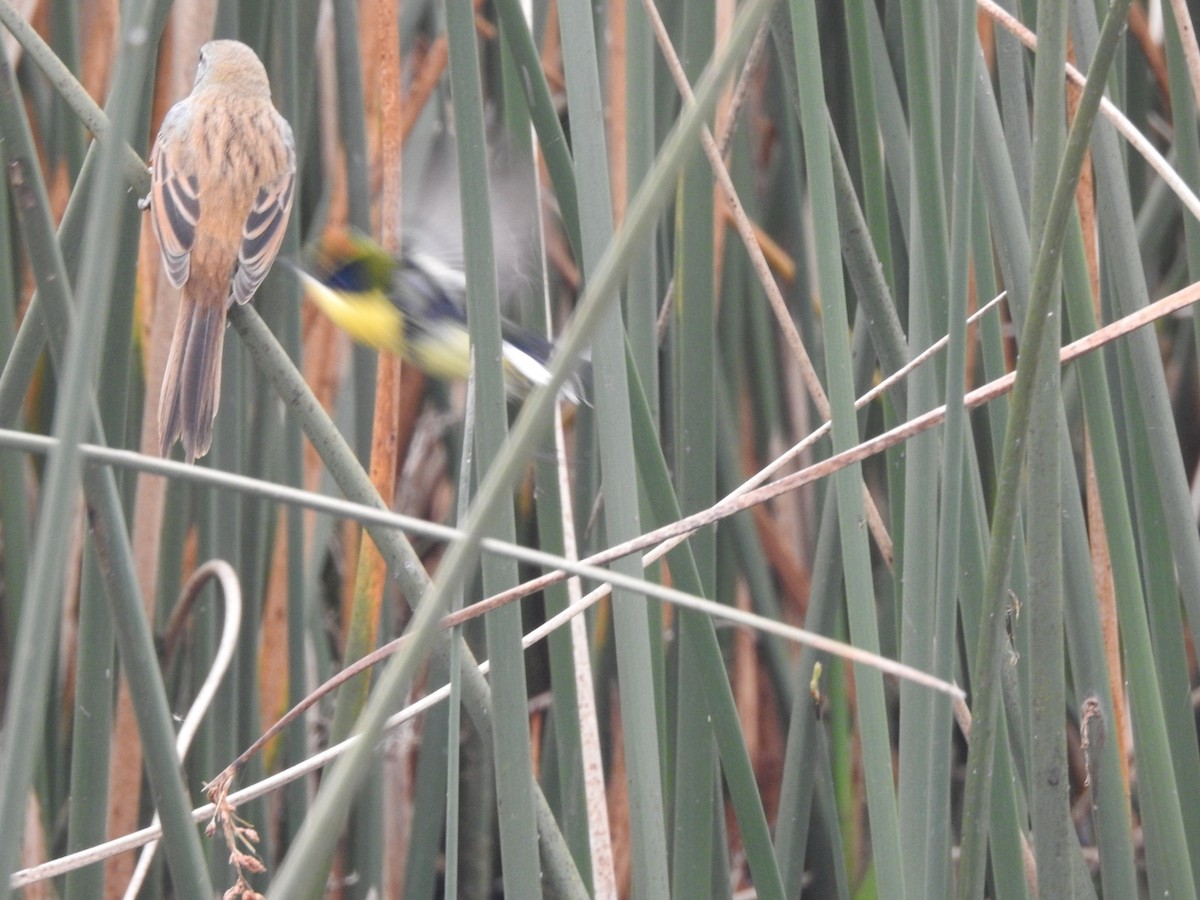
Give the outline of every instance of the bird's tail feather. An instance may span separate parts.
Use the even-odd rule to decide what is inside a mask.
[[[206,454],[211,446],[212,427],[219,401],[222,353],[226,314],[225,303],[200,302],[188,296],[185,288],[172,341],[160,399],[159,418],[162,455],[167,456],[176,439],[181,440],[188,463]]]

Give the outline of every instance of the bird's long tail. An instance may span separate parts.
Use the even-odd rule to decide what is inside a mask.
[[[160,397],[159,420],[162,456],[167,456],[176,439],[181,440],[188,464],[206,454],[211,446],[212,427],[219,401],[222,353],[227,308],[223,300],[205,303],[203,298],[192,298],[184,287]]]

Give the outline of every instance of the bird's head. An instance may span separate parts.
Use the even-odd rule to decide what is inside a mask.
[[[308,270],[325,285],[334,290],[355,293],[362,293],[379,290],[386,291],[390,288],[395,262],[380,246],[367,236],[353,229],[340,228],[326,231],[308,250]]]
[[[237,40],[214,40],[203,45],[200,50],[195,83],[195,90],[218,89],[244,95],[249,94],[270,97],[270,88],[268,76],[263,64],[253,49]]]

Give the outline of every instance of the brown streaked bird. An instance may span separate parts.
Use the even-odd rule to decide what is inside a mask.
[[[152,191],[149,198],[153,225],[169,280],[181,290],[180,306],[163,381],[158,420],[163,457],[179,438],[189,463],[208,452],[219,399],[223,340],[228,307],[251,300],[280,250],[294,196],[295,156],[292,129],[273,105],[267,73],[254,51],[238,41],[216,40],[202,46],[195,83],[190,95],[169,109],[151,152]]]

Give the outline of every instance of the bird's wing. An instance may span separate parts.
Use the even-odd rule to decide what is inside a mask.
[[[540,283],[538,256],[540,252],[539,229],[532,171],[527,171],[502,134],[497,133],[491,137],[489,153],[490,207],[493,248],[501,303],[507,303],[521,293],[536,289]],[[439,262],[448,270],[464,272],[463,220],[456,147],[447,135],[434,149],[425,165],[412,173],[413,181],[406,197],[405,220],[405,250]]]
[[[169,280],[176,287],[182,286],[189,276],[191,250],[194,243],[196,227],[200,212],[199,181],[195,173],[183,162],[175,142],[162,137],[169,132],[171,114],[176,111],[173,107],[154,146],[151,162],[152,181],[151,194],[152,220]]]
[[[289,139],[287,169],[274,180],[260,189],[244,225],[237,269],[231,292],[233,300],[240,304],[247,302],[253,295],[267,274],[281,247],[294,197],[295,177],[295,157]]]

